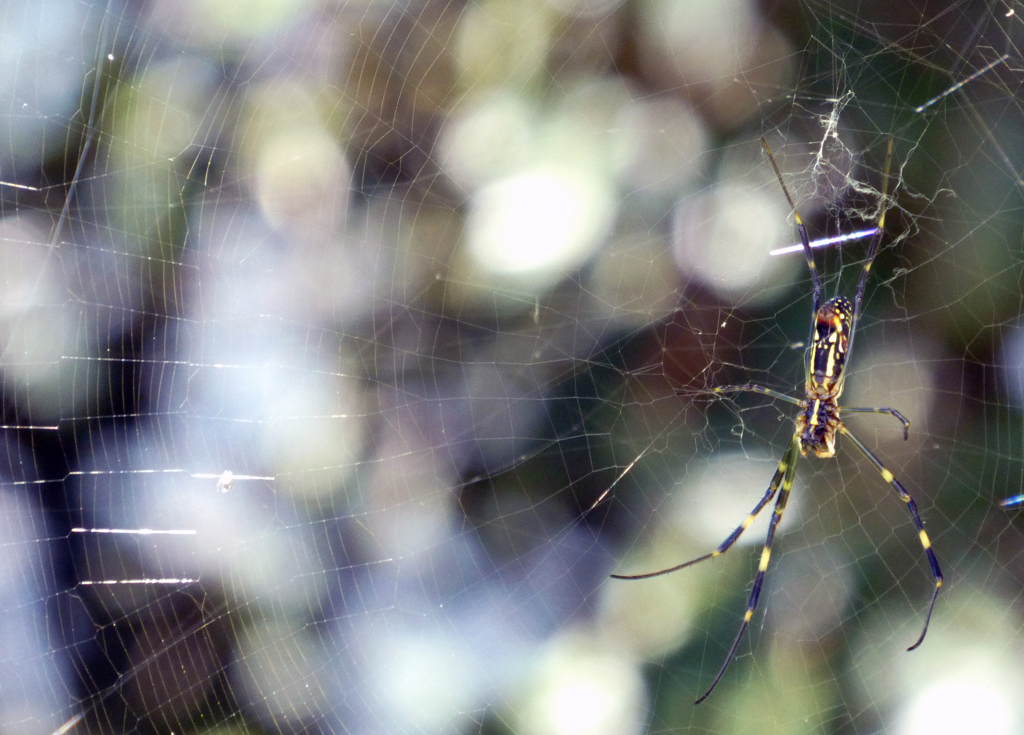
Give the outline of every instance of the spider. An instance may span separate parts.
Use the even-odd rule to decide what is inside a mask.
[[[853,303],[841,295],[822,303],[822,289],[807,231],[766,141],[761,141],[793,213],[813,284],[813,315],[806,361],[805,396],[799,399],[753,383],[713,388],[712,393],[754,392],[796,405],[798,409],[794,432],[766,492],[743,522],[713,551],[690,561],[659,571],[636,575],[610,575],[616,579],[637,580],[665,575],[718,556],[729,550],[771,500],[778,494],[761,554],[757,572],[740,626],[723,664],[709,687],[694,703],[698,704],[706,699],[720,682],[736,653],[756,609],[769,562],[773,540],[789,499],[798,459],[811,453],[821,458],[834,458],[836,451],[836,434],[842,434],[862,453],[906,504],[915,525],[934,578],[934,588],[920,636],[907,650],[915,650],[925,638],[943,577],[915,501],[904,487],[865,444],[846,427],[841,418],[843,414],[856,413],[889,414],[902,423],[905,441],[909,435],[909,420],[893,408],[848,408],[837,405],[845,383],[844,368],[850,356],[868,277],[883,235],[893,144],[890,138],[886,160],[879,218],[859,280]]]

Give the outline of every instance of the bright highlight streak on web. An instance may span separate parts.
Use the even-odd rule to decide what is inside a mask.
[[[80,713],[70,719],[51,735],[65,735],[79,723],[84,718],[84,714]]]
[[[1004,55],[973,73],[964,79],[915,109],[915,113],[920,113],[929,107],[940,101],[973,80],[1005,61],[1009,58],[1009,53]]]
[[[78,584],[84,586],[144,585],[172,585],[191,584],[199,581],[192,578],[133,578],[129,579],[81,580]],[[198,531],[190,529],[170,529],[166,530],[143,528],[132,529],[114,528],[91,528],[75,527],[71,529],[72,533],[144,535],[195,535]]]
[[[70,529],[72,533],[92,533],[115,534],[150,535],[195,535],[198,531],[187,529],[180,529],[163,530],[143,528],[137,529],[97,528],[85,528],[78,527]]]
[[[100,580],[82,580],[78,584],[84,586],[95,586],[104,585],[108,586],[117,585],[159,585],[166,584],[170,585],[189,584],[199,581],[191,578],[140,578],[138,579],[122,579]]]
[[[855,232],[824,239],[811,241],[810,246],[814,248],[826,247],[833,244],[842,243],[868,237],[877,233],[877,228],[871,228]],[[776,256],[802,251],[802,244],[798,243],[796,244],[771,250],[769,256]]]

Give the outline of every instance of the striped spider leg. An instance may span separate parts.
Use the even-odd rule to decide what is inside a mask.
[[[833,458],[836,453],[836,434],[843,435],[871,463],[907,506],[931,569],[934,587],[920,636],[907,650],[913,650],[923,643],[943,580],[941,571],[915,501],[904,487],[868,447],[847,428],[841,418],[844,413],[870,413],[891,415],[902,423],[905,440],[909,434],[910,421],[894,408],[840,407],[838,402],[846,382],[844,369],[852,348],[855,330],[859,320],[868,276],[879,248],[884,226],[893,144],[890,138],[885,167],[878,225],[861,272],[853,303],[840,295],[822,304],[822,288],[806,228],[787,189],[767,142],[762,137],[762,143],[793,213],[812,280],[813,315],[807,360],[804,398],[796,398],[756,384],[717,387],[711,392],[721,395],[739,392],[754,392],[795,405],[798,410],[791,439],[765,493],[745,519],[714,551],[674,567],[640,575],[612,575],[615,579],[638,580],[668,574],[718,556],[729,550],[765,507],[777,496],[753,585],[739,629],[720,669],[708,689],[696,700],[698,704],[706,699],[721,680],[735,655],[756,609],[768,567],[776,531],[784,513],[792,487],[798,460],[812,453],[819,458]]]

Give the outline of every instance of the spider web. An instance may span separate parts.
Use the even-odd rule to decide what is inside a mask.
[[[1023,539],[1015,512],[997,504],[1024,491],[1021,81],[1024,8],[1013,2],[935,4],[638,0],[481,0],[477,2],[103,2],[11,0],[0,17],[4,136],[0,136],[3,423],[0,510],[0,732],[542,733],[781,732],[1016,733],[1024,722]],[[815,249],[826,297],[853,292],[880,209],[887,142],[894,148],[885,231],[869,282],[842,406],[894,406],[912,421],[907,442],[891,416],[850,416],[849,425],[916,498],[946,579],[925,643],[913,652],[933,582],[907,510],[874,469],[842,442],[836,460],[801,460],[757,614],[723,681],[704,704],[692,705],[720,668],[744,610],[770,510],[722,558],[649,581],[608,579],[663,568],[712,551],[760,499],[793,431],[794,406],[756,394],[711,395],[712,387],[753,382],[799,398],[812,298],[803,256],[768,254],[796,241],[792,215],[757,139],[764,135],[814,240],[863,235]]]

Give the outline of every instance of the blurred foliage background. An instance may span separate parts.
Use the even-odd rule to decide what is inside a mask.
[[[714,0],[175,1],[8,0],[0,17],[0,384],[3,400],[0,518],[0,733],[510,733],[1018,733],[1024,724],[1023,536],[1016,512],[998,502],[1024,491],[1021,38],[1017,4]],[[888,417],[853,416],[848,423],[916,497],[946,578],[927,640],[911,654],[933,584],[910,516],[873,467],[841,446],[837,460],[802,462],[757,615],[722,683],[704,704],[692,705],[718,672],[739,623],[767,525],[761,518],[723,558],[650,581],[608,579],[674,565],[713,550],[761,497],[793,431],[794,406],[753,394],[712,395],[714,386],[754,382],[799,398],[812,298],[803,257],[768,253],[796,241],[791,210],[760,147],[765,136],[813,239],[874,227],[889,139],[895,149],[883,246],[872,272],[843,406],[894,406],[912,421],[909,440]],[[863,238],[816,250],[827,294],[852,294],[867,247]]]

